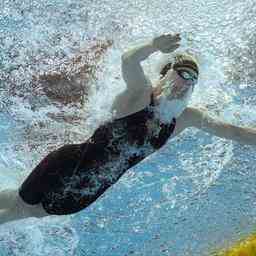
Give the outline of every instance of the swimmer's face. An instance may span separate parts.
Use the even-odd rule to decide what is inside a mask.
[[[178,70],[173,70],[172,76],[174,81],[172,91],[174,95],[173,96],[177,95],[177,98],[183,97],[190,88],[192,88],[192,92],[197,81],[198,78],[196,72],[192,71],[194,70],[186,69],[180,69]]]
[[[193,92],[194,87],[197,82],[197,78],[198,76],[196,72],[191,69],[184,68],[184,69],[179,68],[179,70],[171,69],[167,72],[166,77],[166,81],[167,81],[163,89],[167,92],[168,90],[169,97],[173,99],[175,98],[178,99],[183,98],[191,88]]]

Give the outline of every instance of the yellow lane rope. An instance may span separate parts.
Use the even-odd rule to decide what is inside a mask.
[[[214,253],[213,256],[256,256],[256,234],[253,234],[246,238],[241,240],[235,244],[231,247],[227,249],[219,251]]]

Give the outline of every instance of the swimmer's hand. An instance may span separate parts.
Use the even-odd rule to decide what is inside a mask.
[[[162,52],[163,53],[169,53],[175,51],[180,45],[181,38],[179,34],[171,35],[173,34],[166,34],[162,35],[153,39],[152,44],[154,48]]]

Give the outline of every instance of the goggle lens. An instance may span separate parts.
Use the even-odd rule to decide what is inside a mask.
[[[178,70],[177,72],[179,76],[183,78],[184,80],[191,81],[195,84],[196,83],[198,78],[196,77],[198,76],[196,76],[190,72],[186,70]]]

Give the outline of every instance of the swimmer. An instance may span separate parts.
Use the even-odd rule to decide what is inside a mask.
[[[39,163],[25,180],[18,190],[8,190],[0,193],[0,223],[30,217],[41,217],[49,215],[63,215],[76,213],[90,205],[112,185],[130,168],[163,146],[168,140],[173,138],[188,127],[195,127],[213,135],[247,144],[256,144],[256,129],[238,127],[210,117],[206,112],[199,109],[187,107],[195,86],[198,80],[199,72],[198,64],[194,57],[187,54],[178,54],[173,53],[180,45],[181,38],[179,34],[167,34],[155,38],[148,43],[132,49],[124,53],[122,57],[122,75],[127,87],[125,91],[116,97],[112,107],[114,118],[99,127],[88,140],[80,144],[66,145],[50,153]],[[154,88],[144,72],[140,63],[145,60],[152,54],[159,51],[173,57],[167,58],[160,71],[160,80]]]

